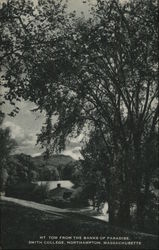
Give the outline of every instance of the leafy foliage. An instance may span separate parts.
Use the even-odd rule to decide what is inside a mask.
[[[7,162],[9,155],[12,151],[16,145],[16,143],[11,137],[9,128],[0,128],[0,163],[0,190],[3,191],[5,190],[5,186],[8,178],[7,163]],[[4,115],[0,110],[0,124],[1,126],[4,118]]]

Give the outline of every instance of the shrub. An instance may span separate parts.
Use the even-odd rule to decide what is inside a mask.
[[[53,198],[45,199],[44,202],[45,204],[58,207],[60,208],[64,208],[71,207],[70,202],[65,200],[62,198],[61,197],[59,198],[55,197],[57,198]]]
[[[21,184],[9,185],[6,187],[6,196],[14,197],[17,198],[27,200],[32,200],[33,198],[33,193],[36,187],[36,184],[30,183],[19,183]]]
[[[11,185],[7,186],[6,191],[6,196],[14,197],[17,198],[21,199],[34,201],[39,202],[41,202],[48,197],[48,188],[47,184],[38,186],[37,184],[33,183],[19,183],[21,184]]]
[[[33,200],[37,202],[41,202],[48,198],[49,191],[48,186],[47,184],[42,184],[39,186],[38,184],[33,191]]]

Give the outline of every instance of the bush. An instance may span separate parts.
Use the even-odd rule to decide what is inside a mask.
[[[37,202],[41,202],[48,198],[49,191],[48,186],[47,184],[43,184],[39,186],[38,184],[33,191],[33,200]]]
[[[150,196],[149,202],[145,208],[145,232],[149,233],[158,234],[158,199],[156,195],[152,192],[151,191]]]
[[[19,183],[21,184],[11,185],[7,186],[6,191],[6,196],[14,197],[17,198],[21,199],[34,201],[37,202],[41,202],[48,197],[48,187],[47,185],[43,185],[39,186],[37,184],[31,183]]]
[[[55,197],[57,198],[53,198],[45,199],[44,202],[45,204],[58,207],[60,208],[64,208],[71,207],[71,203],[70,202],[63,199],[64,198],[59,198]]]
[[[19,183],[21,184],[9,185],[6,187],[6,196],[13,197],[26,200],[32,200],[33,198],[33,194],[35,189],[37,185],[32,183]]]
[[[71,205],[74,207],[79,207],[88,206],[88,199],[85,194],[83,187],[78,187],[72,195],[70,199]]]

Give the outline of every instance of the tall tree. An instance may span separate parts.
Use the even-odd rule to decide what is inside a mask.
[[[16,144],[16,143],[11,137],[9,128],[5,128],[5,129],[1,127],[0,130],[0,191],[5,191],[5,186],[8,178],[7,163],[8,158],[11,152]],[[0,110],[0,125],[2,125],[4,117],[4,115]]]
[[[81,151],[82,157],[83,155],[83,160],[81,161],[82,171],[82,177],[85,194],[88,198],[92,200],[95,208],[96,203],[97,203],[99,207],[102,202],[105,202],[109,200],[109,194],[110,184],[113,180],[110,179],[109,168],[110,170],[110,157],[109,152],[106,151],[105,144],[99,130],[97,128],[90,136],[89,140],[86,142]],[[117,198],[117,194],[116,192],[116,196]]]

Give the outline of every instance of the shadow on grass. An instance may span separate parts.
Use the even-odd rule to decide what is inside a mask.
[[[62,250],[68,249],[72,250],[77,249],[97,249],[143,249],[158,249],[157,242],[157,238],[152,236],[147,236],[140,234],[129,232],[123,231],[122,229],[109,226],[108,223],[103,222],[93,218],[87,217],[88,216],[72,213],[58,213],[44,212],[29,208],[24,207],[8,202],[0,201],[1,209],[1,218],[2,216],[1,225],[1,243],[2,249],[22,249],[20,250],[27,249],[64,249]],[[91,244],[79,243],[79,240],[73,243],[69,244],[65,240],[62,244],[60,240],[57,241],[48,240],[48,236],[66,236],[73,237],[71,236],[85,237],[83,236],[92,237],[100,237],[98,236],[107,237],[128,237],[130,242],[139,241],[143,244],[140,245],[126,245],[109,245],[97,244],[94,242]],[[49,241],[50,243],[44,245],[44,241],[40,240],[40,236],[45,236],[46,241]],[[28,244],[30,240],[31,244]]]

